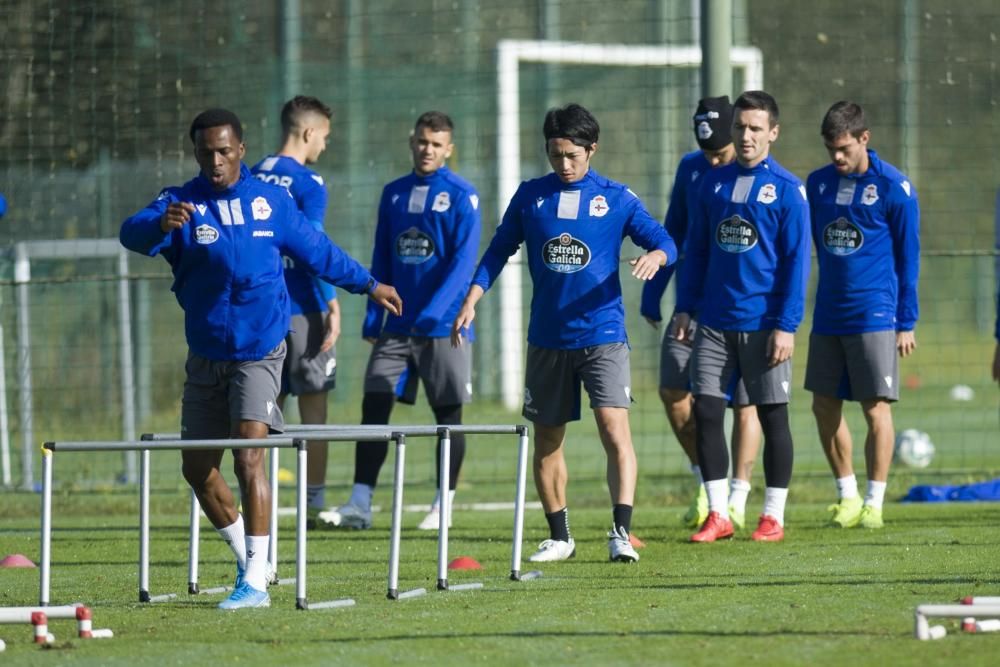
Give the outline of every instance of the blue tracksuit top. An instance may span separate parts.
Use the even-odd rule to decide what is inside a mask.
[[[869,168],[864,174],[840,176],[832,164],[812,172],[807,180],[813,239],[817,253],[819,272],[812,332],[825,335],[844,335],[886,330],[913,331],[918,318],[917,284],[919,271],[919,209],[916,191],[908,179],[893,166],[879,158],[875,151],[868,150]]]
[[[663,225],[676,244],[680,253],[678,262],[657,272],[653,279],[643,285],[640,307],[640,314],[656,322],[663,320],[660,306],[663,295],[673,274],[683,263],[683,250],[689,223],[689,199],[695,190],[698,177],[713,168],[700,149],[684,155],[678,165],[670,197],[668,208]]]
[[[738,162],[716,168],[699,180],[697,191],[690,201],[692,211],[686,246],[686,258],[679,275],[677,311],[696,314],[700,323],[719,330],[746,332],[773,329],[794,333],[802,319],[809,268],[809,216],[805,189],[799,180],[769,156],[753,168],[742,167]]]
[[[324,222],[328,194],[323,178],[318,174],[290,157],[270,155],[251,168],[251,173],[260,180],[287,188],[299,209],[310,223],[320,232],[324,232]],[[293,315],[328,311],[328,301],[336,299],[335,290],[330,284],[316,278],[306,270],[296,266],[292,260],[286,258],[285,279],[289,294],[291,311]]]
[[[289,299],[283,276],[282,255],[287,255],[325,280],[354,293],[364,293],[371,277],[367,270],[309,224],[286,189],[256,180],[242,164],[240,180],[231,187],[217,192],[201,174],[180,187],[167,187],[152,203],[122,223],[119,240],[128,249],[150,256],[160,254],[169,262],[175,279],[171,288],[184,311],[186,340],[192,352],[207,359],[241,361],[260,360],[282,341],[289,329]],[[189,202],[197,208],[186,225],[165,234],[160,227],[160,218],[172,202]]]
[[[493,284],[509,258],[523,242],[534,289],[531,303],[528,342],[538,347],[553,349],[575,349],[616,342],[627,342],[619,270],[621,246],[626,235],[647,251],[659,249],[666,253],[668,266],[677,260],[677,249],[669,234],[646,210],[637,196],[625,186],[605,178],[591,169],[580,181],[566,185],[554,174],[521,183],[478,266],[473,282],[486,290]]]
[[[403,316],[385,315],[385,309],[370,301],[361,333],[365,338],[377,338],[383,330],[390,333],[441,338],[450,336],[451,327],[470,284],[480,240],[481,226],[478,194],[473,186],[446,167],[442,167],[429,176],[421,176],[413,172],[386,185],[380,200],[371,267],[372,274],[377,280],[395,285],[406,306]]]

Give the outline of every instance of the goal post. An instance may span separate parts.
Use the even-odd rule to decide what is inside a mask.
[[[498,221],[502,217],[520,182],[520,105],[519,74],[521,62],[597,66],[675,68],[698,68],[702,62],[702,48],[698,46],[600,44],[539,40],[502,40],[498,42],[497,75],[498,115],[497,147],[498,163]],[[501,395],[504,406],[515,411],[520,404],[523,384],[524,335],[522,294],[523,282],[523,261],[520,249],[509,261],[513,268],[502,273],[499,279],[499,306],[502,320],[509,334],[500,336],[500,363]],[[763,54],[756,47],[731,47],[730,60],[733,67],[741,70],[745,89],[763,89]]]

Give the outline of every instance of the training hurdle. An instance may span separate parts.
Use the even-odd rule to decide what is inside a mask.
[[[980,617],[1000,617],[1000,603],[993,603],[989,604],[927,604],[919,605],[915,611],[915,619],[914,636],[920,640],[940,639],[946,635],[946,629],[942,625],[929,626],[927,619],[932,617],[953,618]]]
[[[97,441],[47,442],[42,445],[43,465],[41,528],[41,553],[39,606],[49,607],[51,566],[52,484],[55,452],[108,451],[141,451],[143,457],[140,490],[140,591],[145,590],[148,599],[148,534],[149,452],[153,450],[216,450],[272,447],[295,448],[297,452],[297,502],[298,512],[296,532],[297,549],[296,604],[298,608],[306,608],[305,520],[306,488],[305,481],[307,456],[306,441],[300,438],[280,437],[265,439],[164,440],[156,442],[148,441]]]
[[[45,607],[0,607],[0,624],[33,624],[35,643],[47,643],[52,641],[51,635],[48,631],[48,619],[72,619],[77,621],[77,634],[80,639],[110,638],[114,633],[109,629],[92,629],[92,614],[90,609],[82,604],[77,603],[72,605]]]
[[[437,588],[442,591],[449,590],[448,577],[448,531],[447,518],[450,513],[450,496],[447,491],[450,465],[450,439],[452,433],[475,434],[514,435],[518,436],[518,445],[510,578],[515,581],[521,581],[520,573],[528,445],[528,428],[522,425],[312,425],[286,425],[286,434],[307,440],[345,441],[350,440],[390,440],[395,442],[395,462],[387,597],[394,600],[406,598],[398,591],[398,581],[406,440],[407,437],[437,437],[441,447],[441,462],[439,496],[441,500],[441,520],[439,524],[437,570]],[[192,510],[191,543],[196,545],[200,535],[198,510],[196,500]],[[277,457],[271,452],[272,503],[277,503]],[[190,567],[189,590],[198,592],[196,563]],[[277,511],[275,506],[272,512],[272,548],[276,543],[277,530],[276,521]],[[143,437],[154,441],[174,437],[178,434],[147,434]],[[190,553],[195,561],[199,550],[194,545]],[[475,586],[460,585],[453,590],[464,590]]]
[[[438,542],[437,577],[437,590],[449,590],[448,577],[448,518],[452,511],[448,483],[450,472],[450,445],[452,433],[471,435],[517,435],[518,443],[510,579],[520,581],[521,547],[523,536],[523,523],[528,445],[528,428],[524,425],[405,425],[391,426],[396,447],[390,539],[390,555],[387,597],[394,600],[399,599],[398,580],[403,492],[405,472],[405,446],[407,437],[437,437],[441,448],[439,479],[440,516]],[[315,425],[286,426],[288,433],[311,440],[322,440],[330,428]],[[454,590],[463,590],[474,587],[462,585]],[[382,438],[369,436],[369,441]]]

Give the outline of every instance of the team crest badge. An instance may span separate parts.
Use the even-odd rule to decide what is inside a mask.
[[[450,207],[450,197],[448,192],[441,192],[436,196],[432,205],[432,210],[436,212],[446,212]]]
[[[771,203],[777,199],[776,188],[773,183],[765,183],[760,189],[757,196],[757,201],[766,205]]]
[[[861,203],[868,206],[875,204],[879,198],[876,184],[869,184],[864,189],[861,198]]]
[[[589,206],[589,212],[592,217],[604,217],[610,209],[609,208],[606,198],[602,195],[598,195],[591,199]]]
[[[270,218],[272,210],[267,200],[264,197],[260,196],[253,200],[251,207],[252,213],[254,220],[266,220]]]

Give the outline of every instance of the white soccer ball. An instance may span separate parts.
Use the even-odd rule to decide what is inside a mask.
[[[918,468],[926,468],[931,462],[935,453],[935,448],[927,433],[914,429],[906,429],[896,435],[894,452],[896,460],[909,467]]]

